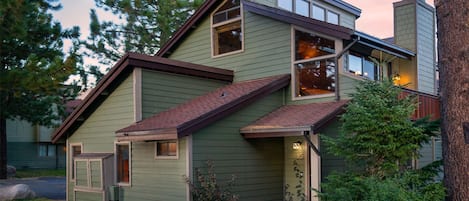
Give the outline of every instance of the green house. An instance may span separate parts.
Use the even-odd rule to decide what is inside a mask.
[[[357,82],[364,79],[378,80],[394,77],[396,84],[407,84],[406,92],[419,95],[421,103],[415,114],[416,118],[428,115],[439,118],[438,105],[434,42],[434,9],[422,0],[406,0],[395,3],[395,38],[383,40],[355,30],[355,21],[361,15],[361,10],[341,0],[234,0],[225,1],[207,0],[154,56],[130,53],[123,56],[78,107],[55,132],[52,138],[53,142],[64,142],[67,146],[67,200],[192,200],[189,187],[184,178],[194,179],[196,169],[206,167],[206,161],[213,161],[219,181],[228,180],[233,175],[237,177],[234,190],[242,200],[283,200],[286,191],[295,192],[297,184],[308,200],[317,200],[314,189],[320,189],[321,182],[331,171],[344,169],[343,161],[322,151],[319,135],[336,135],[340,124],[336,117],[341,114]],[[435,139],[421,151],[422,159],[414,161],[415,168],[440,158],[439,140]]]

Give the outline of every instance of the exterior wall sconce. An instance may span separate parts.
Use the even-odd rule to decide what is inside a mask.
[[[392,79],[395,81],[400,81],[401,77],[399,74],[395,74]]]
[[[293,142],[292,146],[293,150],[297,150],[301,149],[301,142],[299,141],[295,142]]]

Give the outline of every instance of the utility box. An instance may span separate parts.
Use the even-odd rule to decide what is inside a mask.
[[[108,200],[111,201],[119,201],[120,199],[120,190],[119,186],[109,186],[108,193]]]

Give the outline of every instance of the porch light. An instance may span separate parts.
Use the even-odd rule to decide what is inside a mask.
[[[396,81],[400,81],[401,77],[397,72],[393,77],[393,80]]]
[[[293,150],[297,150],[301,149],[301,142],[299,141],[295,142],[293,142],[292,146]]]

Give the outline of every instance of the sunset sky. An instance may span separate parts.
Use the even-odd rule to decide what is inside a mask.
[[[362,11],[361,17],[357,20],[357,30],[359,30],[378,37],[383,38],[392,36],[393,30],[393,11],[392,13],[393,6],[393,2],[396,2],[400,0],[343,0],[361,9]],[[94,0],[60,0],[63,6],[62,10],[54,14],[56,19],[60,20],[64,27],[70,27],[74,25],[80,26],[83,37],[88,36],[89,16],[89,10],[94,7]],[[111,15],[98,9],[98,16],[102,19],[109,19]],[[433,0],[427,0],[425,1],[433,6]]]
[[[356,29],[377,37],[380,38],[385,38],[393,36],[393,2],[397,2],[400,0],[343,0],[349,3],[362,10],[361,17],[357,20]],[[434,4],[434,0],[426,0],[427,3],[433,6]]]

